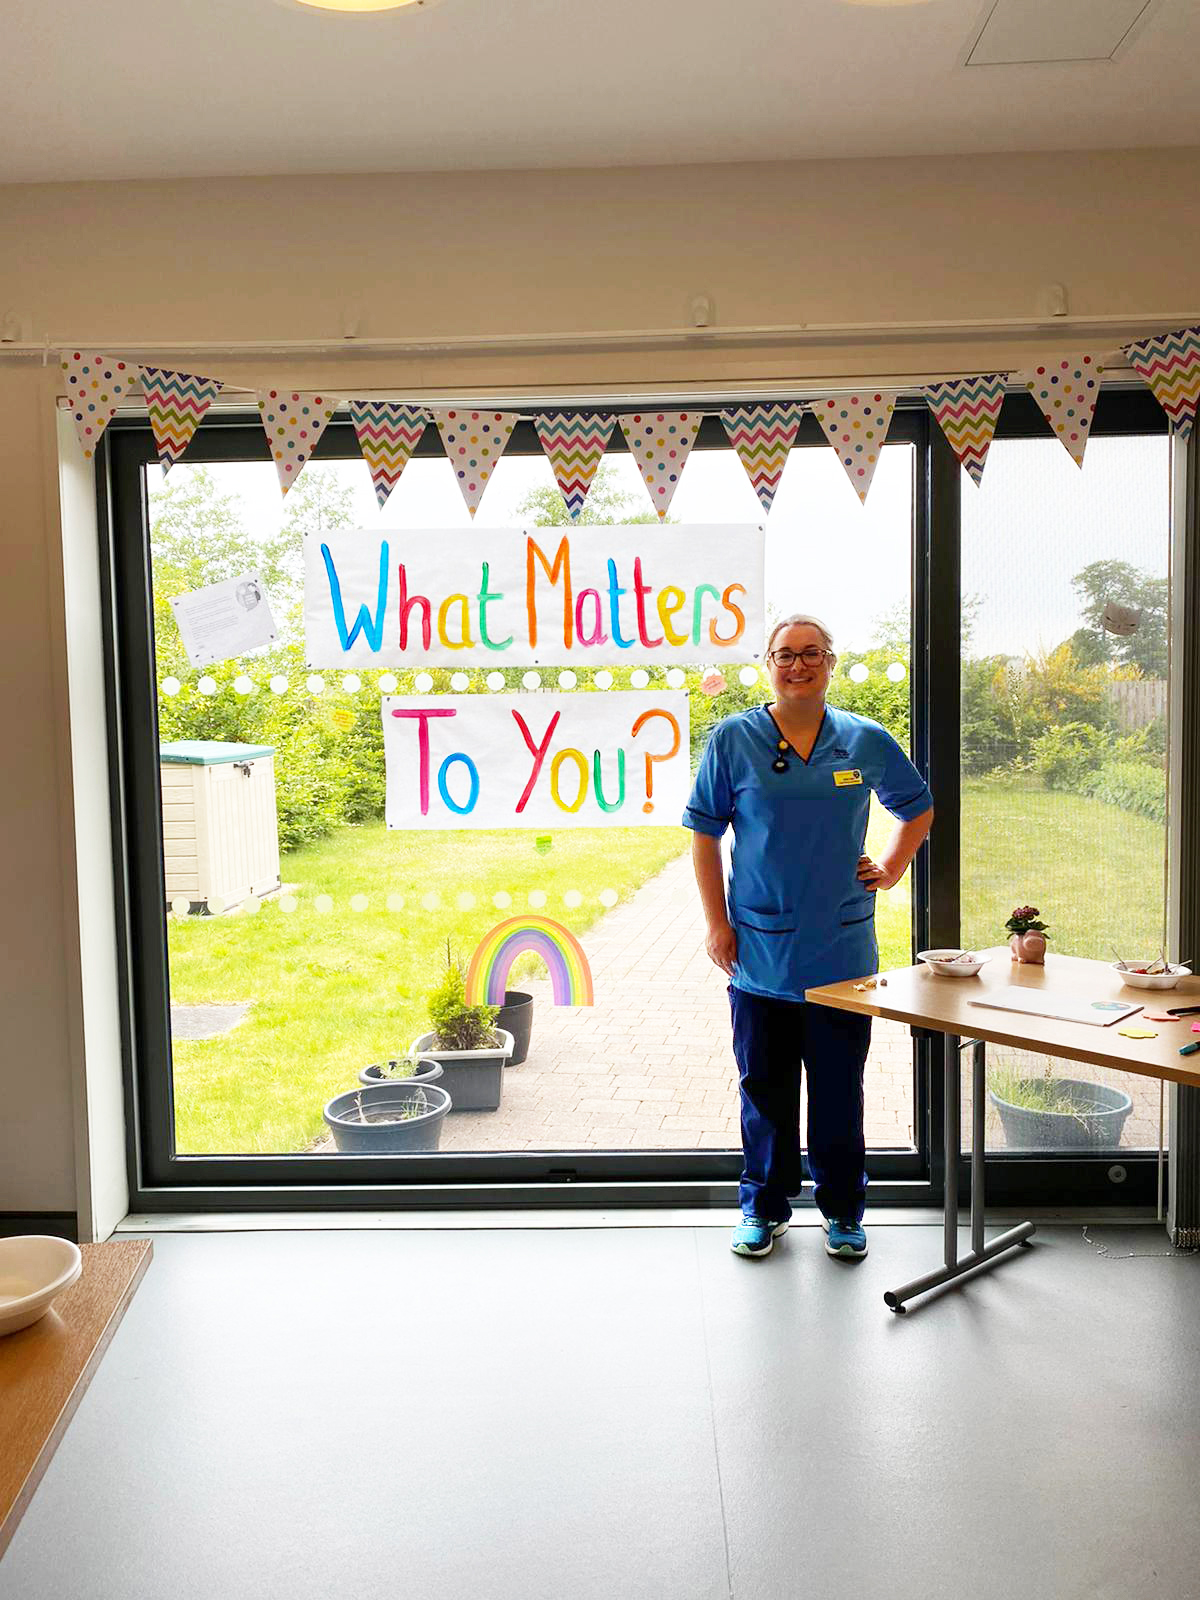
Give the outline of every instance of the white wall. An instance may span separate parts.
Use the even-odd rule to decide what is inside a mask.
[[[1060,155],[678,167],[655,169],[0,187],[0,307],[30,319],[36,338],[86,341],[107,353],[160,342],[340,339],[342,306],[360,303],[363,337],[679,327],[689,295],[711,294],[724,325],[961,320],[1033,316],[1042,284],[1065,282],[1074,314],[1200,314],[1200,149]],[[0,670],[9,709],[0,792],[0,883],[4,884],[0,1009],[0,1210],[75,1208],[74,1126],[88,1122],[80,1085],[86,959],[74,914],[76,870],[66,637],[92,625],[64,605],[52,372],[0,355]],[[405,389],[757,381],[1011,366],[1039,346],[979,337],[937,344],[841,342],[784,349],[691,348],[621,353],[224,359],[196,365],[243,384],[268,376],[316,386]],[[99,831],[88,822],[79,857],[94,872]],[[111,1051],[111,1014],[94,1051]]]

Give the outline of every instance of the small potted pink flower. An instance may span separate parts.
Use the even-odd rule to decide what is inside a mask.
[[[1020,906],[1015,909],[1005,925],[1011,936],[1010,945],[1013,961],[1028,964],[1044,964],[1048,934],[1047,925],[1041,921],[1038,908],[1030,906]]]

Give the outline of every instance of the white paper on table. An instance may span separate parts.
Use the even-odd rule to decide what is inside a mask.
[[[190,662],[195,667],[233,658],[274,642],[278,636],[264,584],[256,570],[171,599],[170,604]]]
[[[1144,1008],[1139,1004],[1121,1005],[1119,1009],[1111,1010],[1106,1007],[1118,1003],[1106,1001],[1101,1003],[1107,1009],[1097,1009],[1097,1003],[1038,993],[1034,991],[1016,990],[1006,993],[999,993],[986,999],[970,999],[968,1005],[998,1009],[1105,1027],[1128,1018]]]

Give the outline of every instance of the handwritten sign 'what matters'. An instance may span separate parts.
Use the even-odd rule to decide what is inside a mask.
[[[751,662],[761,653],[764,625],[764,534],[760,525],[599,525],[576,528],[354,531],[305,536],[305,655],[313,667],[611,665],[631,663]]]

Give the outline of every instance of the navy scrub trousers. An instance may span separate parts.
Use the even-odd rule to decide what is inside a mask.
[[[790,1195],[799,1194],[804,1176],[799,1125],[802,1065],[808,1079],[808,1162],[817,1208],[829,1219],[862,1221],[866,1191],[863,1078],[871,1037],[871,1018],[807,1003],[766,998],[730,985],[734,1053],[740,1077],[741,1129],[744,1163],[738,1196],[743,1213],[772,1221],[786,1221],[791,1215]]]

